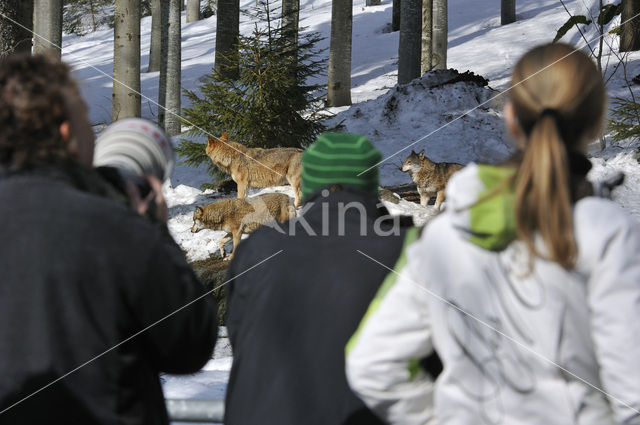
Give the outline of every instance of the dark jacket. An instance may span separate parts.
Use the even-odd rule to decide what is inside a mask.
[[[210,357],[217,333],[215,304],[207,297],[155,324],[205,292],[164,226],[154,224],[115,202],[78,189],[88,185],[57,168],[0,176],[0,359],[0,412],[19,402],[0,415],[0,424],[167,424],[168,420],[158,373],[192,373],[200,369]]]
[[[241,425],[263,424],[284,425],[377,424],[381,423],[349,389],[345,376],[344,349],[388,271],[368,258],[365,254],[385,264],[394,264],[401,249],[407,227],[397,227],[399,235],[377,236],[374,228],[376,219],[389,213],[376,207],[377,199],[353,188],[331,193],[326,199],[317,193],[310,197],[303,216],[282,226],[286,235],[273,228],[262,228],[241,243],[229,270],[227,325],[234,355],[234,359],[227,391],[225,425]],[[341,205],[344,210],[350,202],[360,203],[366,211],[365,217],[353,206],[346,209],[343,232],[339,220]],[[326,212],[326,230],[323,237],[323,208]],[[310,236],[305,228],[306,223],[318,235]],[[360,235],[362,223],[367,235]],[[381,228],[390,234],[388,225]]]

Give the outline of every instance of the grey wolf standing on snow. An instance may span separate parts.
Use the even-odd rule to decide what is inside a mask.
[[[270,149],[254,148],[248,148],[241,144],[227,140],[227,132],[218,138],[209,137],[206,152],[209,157],[217,167],[231,176],[238,186],[238,198],[246,198],[248,187],[262,188],[286,184],[290,184],[294,190],[295,200],[294,204],[296,208],[300,205],[301,196],[300,181],[302,149],[294,148],[274,148]]]
[[[410,174],[413,181],[417,186],[418,192],[420,195],[420,205],[427,206],[428,202],[431,197],[436,196],[435,207],[438,211],[444,199],[446,186],[449,179],[452,175],[464,166],[456,163],[436,163],[425,157],[424,150],[416,154],[413,150],[402,165],[401,170]]]
[[[203,207],[196,207],[193,216],[193,225],[190,232],[195,233],[203,229],[222,230],[229,232],[219,241],[219,248],[222,259],[231,260],[236,248],[241,239],[241,235],[251,233],[261,226],[275,220],[282,223],[295,216],[295,209],[291,204],[289,195],[279,193],[268,193],[249,198],[233,198],[217,201]],[[229,257],[225,258],[224,244],[233,238],[233,250]]]

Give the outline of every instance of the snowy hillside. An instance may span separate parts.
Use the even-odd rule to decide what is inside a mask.
[[[510,149],[502,124],[501,99],[495,97],[508,87],[510,71],[515,61],[532,46],[552,40],[557,30],[569,17],[558,0],[519,1],[516,23],[505,26],[499,24],[500,2],[495,0],[449,0],[449,39],[448,66],[463,72],[468,70],[489,80],[488,88],[466,83],[439,85],[442,75],[430,75],[401,87],[396,86],[398,34],[389,32],[392,11],[391,0],[382,0],[381,6],[365,7],[364,0],[356,0],[353,12],[352,107],[333,108],[335,122],[343,121],[346,130],[366,134],[387,158],[381,166],[381,177],[384,184],[409,183],[410,177],[397,169],[410,151],[423,149],[433,160],[466,163],[472,161],[496,162],[509,155]],[[111,118],[112,31],[102,30],[83,37],[65,36],[63,44],[63,58],[72,64],[90,108],[90,116],[93,124],[108,124]],[[204,170],[179,165],[165,188],[170,210],[169,229],[191,259],[205,258],[217,248],[217,242],[225,233],[206,230],[194,235],[189,232],[194,207],[212,202],[219,196],[211,191],[201,192],[198,188],[210,179]],[[628,141],[599,152],[596,145],[592,146],[593,179],[601,179],[619,169],[627,174],[626,183],[616,193],[616,201],[640,219],[640,166],[636,158],[640,142]],[[183,88],[195,89],[199,78],[211,70],[214,58],[216,16],[197,22],[183,25]],[[198,376],[183,378],[166,377],[165,388],[168,395],[175,397],[222,398],[230,360],[214,360]],[[301,25],[326,36],[321,47],[328,47],[330,26],[331,0],[301,0]],[[609,52],[613,36],[607,36],[603,63],[610,93],[617,96],[630,96],[617,58]],[[158,73],[142,73],[143,116],[153,119],[158,112],[154,102],[157,97]],[[404,202],[389,205],[393,212],[414,214],[422,222],[433,213],[432,208]],[[589,14],[588,8],[598,3],[594,0],[564,0],[572,14]],[[142,21],[142,70],[146,68],[148,60],[150,17]],[[634,53],[628,56],[627,72],[630,78],[640,73],[640,53]],[[578,32],[573,29],[562,39],[580,46],[585,44]],[[250,32],[252,25],[247,17],[241,17],[241,32]],[[595,28],[591,27],[584,32],[588,41],[596,40]],[[292,194],[289,187],[265,189]],[[255,0],[243,0],[241,7],[247,8],[255,4]],[[227,348],[222,356],[230,355]]]
[[[419,151],[423,149],[430,159],[437,162],[453,162],[466,164],[472,161],[493,163],[506,160],[513,151],[504,138],[502,120],[491,99],[497,92],[474,82],[462,82],[450,83],[460,77],[457,73],[446,70],[429,73],[405,85],[396,86],[378,98],[360,103],[341,113],[332,121],[336,123],[344,120],[345,129],[350,132],[366,134],[387,159],[380,165],[381,183],[385,185],[401,184],[409,181],[408,175],[400,170],[400,166],[411,150]]]

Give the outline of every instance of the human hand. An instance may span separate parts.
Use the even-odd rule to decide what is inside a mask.
[[[168,218],[168,209],[162,191],[162,182],[154,176],[146,176],[145,179],[151,188],[148,193],[143,199],[138,188],[131,180],[125,180],[125,188],[129,201],[130,207],[139,214],[161,223],[166,223]]]

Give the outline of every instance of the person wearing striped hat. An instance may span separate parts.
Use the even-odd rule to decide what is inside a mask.
[[[229,270],[227,325],[234,353],[234,360],[227,392],[225,425],[286,424],[382,424],[348,388],[345,374],[344,351],[347,343],[388,272],[385,268],[377,267],[367,256],[387,264],[395,263],[405,243],[417,238],[417,229],[389,215],[378,199],[378,164],[383,157],[364,135],[344,133],[324,133],[304,152],[302,159],[302,207],[298,217],[285,224],[283,230],[263,226],[239,246]]]
[[[302,191],[303,203],[307,200],[311,194],[325,188],[337,185],[348,186],[377,197],[379,181],[377,164],[382,160],[382,155],[365,136],[357,134],[339,133],[324,133],[318,137],[317,141],[302,155]]]

